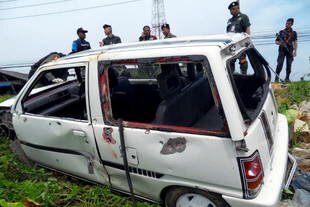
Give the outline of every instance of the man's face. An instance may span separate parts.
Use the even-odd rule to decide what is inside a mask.
[[[80,32],[79,31],[78,36],[80,39],[85,39],[86,38],[86,34],[84,32]]]
[[[287,29],[291,29],[293,24],[292,23],[291,21],[287,21],[286,23],[286,27]]]
[[[110,27],[106,27],[104,30],[105,35],[107,35],[107,36],[112,34],[112,28]]]
[[[150,28],[149,27],[145,27],[143,30],[143,34],[146,36],[150,36],[151,32]]]
[[[169,29],[166,27],[165,26],[162,30],[163,34],[166,36],[170,33],[170,29]]]
[[[240,12],[240,6],[238,5],[233,7],[230,9],[230,11],[231,15],[235,16],[239,14]]]

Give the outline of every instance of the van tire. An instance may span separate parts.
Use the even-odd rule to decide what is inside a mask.
[[[176,207],[177,202],[180,197],[186,194],[197,194],[202,196],[206,198],[212,202],[215,206],[213,207],[229,207],[229,205],[219,194],[211,193],[213,192],[208,192],[198,189],[189,188],[181,187],[174,187],[170,189],[169,189],[166,194],[165,197],[165,207]]]

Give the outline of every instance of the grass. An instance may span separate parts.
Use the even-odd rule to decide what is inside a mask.
[[[0,98],[0,103],[12,97],[12,95],[1,95]]]
[[[72,178],[37,167],[30,167],[20,162],[12,152],[10,151],[9,146],[10,141],[4,138],[0,138],[0,205],[5,207],[22,206],[24,202],[31,202],[38,203],[43,206],[61,206],[92,207],[121,207],[132,206],[131,201],[126,197],[112,194],[107,187],[100,185],[89,184]],[[139,202],[137,206],[140,207],[153,207],[158,206],[153,204]]]
[[[303,101],[309,101],[310,99],[310,81],[299,81],[301,82],[296,82],[286,85],[288,86],[284,89],[278,90],[275,91],[275,96],[277,97],[278,107],[280,113],[284,113],[287,110],[293,105],[297,105],[301,103]]]

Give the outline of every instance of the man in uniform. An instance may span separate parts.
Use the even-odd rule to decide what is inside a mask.
[[[171,38],[175,38],[176,36],[170,32],[170,25],[165,23],[166,24],[163,24],[161,28],[164,35],[164,39]]]
[[[70,53],[74,53],[79,52],[85,50],[91,49],[90,43],[85,40],[86,36],[86,33],[89,31],[82,29],[84,28],[78,28],[77,33],[77,34],[79,38],[80,39],[78,39],[74,41],[73,40],[72,47],[72,52]]]
[[[139,37],[139,41],[144,41],[153,40],[157,40],[157,37],[153,35],[151,35],[151,30],[149,26],[147,25],[143,27],[143,32],[141,36]]]
[[[238,2],[233,2],[229,5],[228,9],[229,9],[232,16],[233,17],[228,20],[226,31],[227,29],[227,33],[246,33],[250,36],[250,27],[251,25],[248,16],[240,12],[240,6]],[[242,54],[239,59],[240,69],[242,74],[247,74],[248,65],[246,57],[246,54]],[[231,68],[234,73],[235,70],[235,61],[231,61]]]
[[[297,40],[297,32],[292,29],[293,23],[294,25],[294,20],[293,18],[289,18],[286,23],[286,28],[282,30],[277,34],[276,43],[279,47],[279,53],[277,61],[277,65],[276,72],[278,76],[276,76],[275,81],[275,82],[279,82],[279,77],[280,73],[282,70],[284,60],[286,57],[286,76],[285,80],[286,82],[290,82],[289,75],[290,77],[292,63],[297,54],[297,49],[298,45]]]
[[[100,45],[100,47],[108,45],[121,43],[121,41],[120,37],[113,35],[112,30],[112,29],[111,25],[106,24],[104,25],[103,26],[104,32],[107,37],[102,40],[103,41],[99,43]]]

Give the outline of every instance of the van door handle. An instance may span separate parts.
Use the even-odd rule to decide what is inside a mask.
[[[82,137],[86,137],[86,133],[84,131],[78,130],[72,130],[73,135],[76,136]]]

